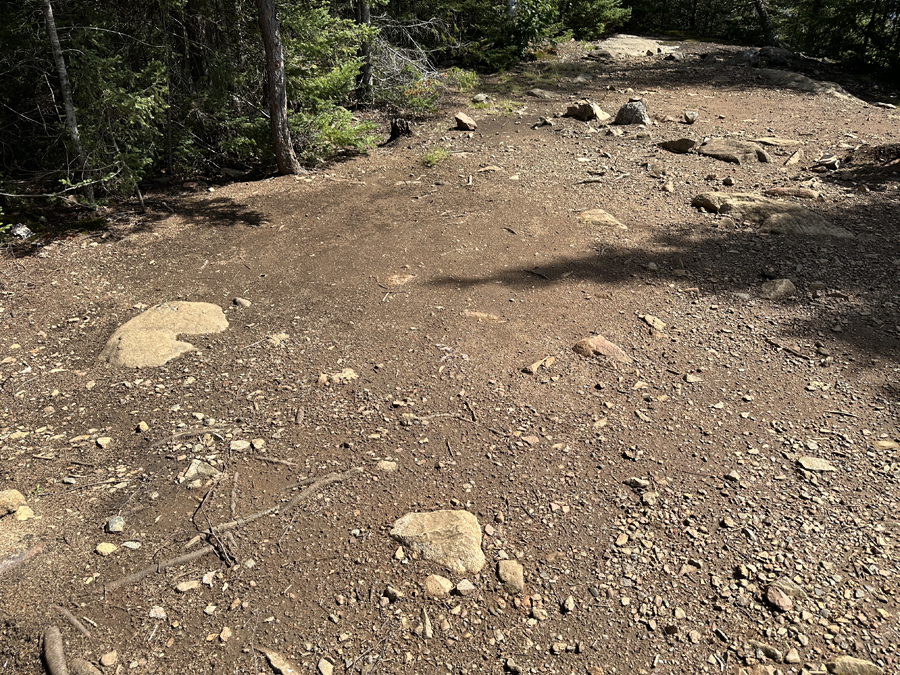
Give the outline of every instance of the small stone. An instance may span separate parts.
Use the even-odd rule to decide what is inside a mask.
[[[514,675],[518,675],[522,673],[522,667],[513,660],[512,656],[506,659],[505,667],[507,671],[514,674]]]
[[[394,558],[397,560],[403,560],[406,556],[406,554],[403,547],[401,546],[395,551]]]
[[[566,117],[570,117],[585,122],[593,120],[597,120],[603,122],[610,119],[611,115],[602,110],[598,105],[590,101],[584,99],[569,105],[565,114]]]
[[[544,621],[548,619],[548,614],[546,610],[540,607],[533,607],[531,611],[531,616],[535,619],[539,621]]]
[[[391,586],[385,588],[384,596],[391,603],[397,602],[399,600],[404,597],[404,593],[401,591]]]
[[[658,501],[659,494],[656,492],[647,492],[642,495],[641,499],[642,505],[649,507],[653,507],[657,505]]]
[[[149,426],[145,421],[141,421],[137,426],[136,430],[142,433],[145,432],[149,430]]]
[[[237,297],[232,300],[234,304],[243,308],[248,308],[252,305],[251,301],[240,297]]]
[[[204,610],[204,613],[209,616],[213,615],[218,607],[216,605],[210,604],[209,606],[208,604]]]
[[[232,629],[226,626],[227,627],[223,627],[219,635],[220,641],[224,643],[228,641],[232,637],[233,633]]]
[[[668,151],[679,154],[684,154],[689,153],[695,149],[699,144],[697,140],[685,138],[661,142],[658,146]]]
[[[251,446],[251,442],[244,440],[233,440],[230,444],[230,449],[237,452],[244,451],[248,450]]]
[[[178,583],[175,587],[176,590],[181,593],[186,593],[200,586],[200,581],[195,579]]]
[[[678,620],[684,620],[687,616],[684,610],[679,607],[675,607],[673,614],[675,619]]]
[[[334,669],[334,665],[327,659],[323,657],[318,661],[317,668],[320,674],[321,675],[333,675]]]
[[[473,583],[467,579],[464,579],[456,585],[456,591],[459,595],[466,596],[470,595],[475,591],[475,587]]]
[[[112,438],[108,437],[100,437],[96,439],[96,445],[103,449],[107,449],[112,442]]]
[[[722,182],[724,186],[734,186],[736,182],[734,178],[730,176],[724,178]]]
[[[120,516],[113,516],[108,520],[106,524],[106,528],[107,532],[112,533],[118,533],[123,531],[125,526],[125,520]]]
[[[727,474],[726,474],[725,478],[730,481],[735,482],[740,482],[740,475],[737,471],[733,470]]]
[[[839,656],[824,664],[827,670],[831,675],[883,675],[883,669],[872,662],[848,656]]]
[[[836,472],[837,469],[824,459],[806,456],[802,456],[797,460],[799,465],[808,471],[823,472]]]
[[[118,549],[118,548],[115,544],[104,542],[97,545],[95,551],[102,556],[108,556]]]
[[[21,505],[16,511],[13,517],[16,521],[26,521],[32,519],[36,517],[32,509],[27,505]]]
[[[519,562],[512,560],[501,560],[498,564],[498,576],[509,594],[520,594],[524,592],[525,583],[524,582],[524,568]]]
[[[435,598],[443,598],[449,596],[453,588],[453,583],[448,579],[442,576],[433,574],[429,576],[425,579],[424,586],[425,592],[427,596]]]
[[[149,618],[158,619],[166,619],[167,615],[163,607],[155,606],[151,608],[149,614]]]
[[[141,543],[137,541],[126,541],[122,543],[122,546],[131,550],[136,550],[141,547]]]
[[[258,451],[263,449],[266,444],[265,440],[261,438],[251,440],[251,445],[253,449]]]
[[[477,573],[484,567],[486,560],[481,548],[482,534],[477,518],[466,511],[445,511],[423,513],[410,513],[397,520],[393,525],[390,536],[398,542],[427,559],[438,563],[456,574]]]
[[[4,516],[8,513],[15,513],[20,507],[25,505],[25,496],[17,490],[3,490],[0,494],[0,515]]]
[[[473,103],[480,104],[488,103],[491,100],[489,96],[483,93],[480,93],[473,96],[471,100]]]
[[[474,131],[477,127],[477,123],[470,117],[464,113],[460,112],[455,115],[455,122],[457,130]]]
[[[686,124],[694,124],[699,117],[699,112],[690,110],[685,110],[683,114],[683,118]]]
[[[385,473],[389,473],[396,472],[398,467],[397,462],[385,460],[380,460],[376,465],[377,470]]]
[[[782,651],[768,644],[749,639],[748,644],[755,650],[762,653],[765,657],[777,663],[783,662],[783,655]]]
[[[620,108],[615,119],[614,124],[619,125],[635,125],[640,124],[648,127],[652,125],[652,121],[648,113],[645,105],[642,100],[628,102]]]
[[[433,627],[431,623],[430,618],[427,613],[426,609],[423,607],[420,612],[422,624],[423,634],[426,639],[430,639],[433,638]]]
[[[797,290],[793,283],[787,279],[777,279],[762,283],[759,294],[761,298],[771,300],[780,300],[796,294]]]
[[[788,664],[798,664],[802,663],[802,660],[797,649],[792,647],[787,653],[784,658],[784,662]]]
[[[563,603],[562,608],[565,613],[570,613],[575,611],[576,607],[576,603],[574,597],[570,594]]]
[[[626,485],[635,489],[645,489],[649,487],[651,483],[647,480],[635,477],[631,477],[624,481]]]
[[[100,664],[105,667],[110,667],[116,665],[118,658],[117,652],[113,650],[102,655],[100,659]]]
[[[101,671],[96,668],[92,663],[80,658],[74,658],[69,661],[69,673],[72,675],[101,675]]]
[[[184,477],[186,481],[192,481],[201,478],[214,478],[220,475],[220,472],[216,468],[204,461],[197,459],[193,459],[189,467],[185,472]]]
[[[793,607],[793,601],[789,596],[779,589],[774,586],[769,586],[766,592],[766,599],[774,606],[778,609],[784,612],[790,611]]]

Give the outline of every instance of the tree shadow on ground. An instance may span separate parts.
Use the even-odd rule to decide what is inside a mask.
[[[842,355],[864,362],[872,358],[893,363],[893,368],[884,368],[885,396],[897,400],[900,393],[900,375],[893,371],[900,362],[900,299],[894,282],[900,263],[900,203],[887,204],[870,199],[866,205],[857,202],[831,205],[817,209],[833,222],[850,228],[857,236],[851,240],[826,237],[804,237],[762,233],[754,228],[730,229],[711,227],[718,221],[710,216],[707,225],[681,224],[661,229],[640,245],[617,244],[607,235],[589,253],[560,257],[536,267],[527,264],[482,276],[447,275],[431,281],[438,286],[465,288],[497,283],[516,290],[584,283],[600,284],[615,293],[615,287],[638,283],[674,285],[681,290],[692,289],[712,302],[739,306],[745,303],[766,303],[772,306],[773,325],[768,327],[774,339],[788,342],[806,358],[818,362],[817,341],[834,347],[835,359]],[[767,277],[788,278],[798,287],[794,297],[776,301],[760,299],[758,290]]]

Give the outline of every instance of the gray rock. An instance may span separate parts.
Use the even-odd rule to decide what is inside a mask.
[[[605,121],[611,118],[611,115],[602,110],[598,105],[590,101],[583,99],[568,106],[565,116],[586,122],[592,120]]]
[[[334,669],[334,664],[329,660],[323,657],[319,661],[317,665],[318,672],[322,675],[333,675]]]
[[[526,91],[527,95],[537,98],[549,100],[557,98],[557,94],[543,89],[537,88]]]
[[[487,103],[491,100],[489,96],[483,93],[478,93],[470,100],[474,103],[479,104]]]
[[[761,68],[756,73],[771,83],[781,87],[793,89],[804,92],[833,97],[860,105],[866,105],[864,101],[853,96],[837,83],[817,81],[795,72],[775,69],[765,69]]]
[[[776,279],[764,283],[761,285],[759,294],[761,298],[771,300],[777,300],[786,298],[796,294],[797,290],[793,283],[787,279]]]
[[[681,154],[685,154],[691,152],[698,146],[698,142],[692,139],[686,138],[681,138],[681,139],[666,141],[659,143],[659,147],[674,153]]]
[[[706,141],[698,150],[700,154],[727,162],[739,164],[758,162],[770,163],[772,158],[758,145],[752,142],[717,138]]]
[[[26,504],[25,496],[17,490],[13,489],[0,491],[0,516],[14,513],[22,506]]]
[[[759,50],[759,60],[769,66],[782,67],[786,67],[790,64],[790,60],[793,56],[792,52],[786,49],[768,46]]]
[[[198,459],[193,459],[184,476],[185,480],[190,481],[200,478],[216,478],[220,473],[217,469],[206,462]]]
[[[803,600],[808,597],[807,593],[797,584],[791,579],[787,577],[781,577],[770,584],[770,587],[780,590],[781,592],[795,600]]]
[[[178,335],[191,335],[223,332],[229,325],[220,307],[211,303],[172,302],[158,305],[133,318],[115,331],[100,354],[100,360],[118,367],[151,367],[160,366],[172,359],[194,349],[193,345],[177,340]]]
[[[684,60],[684,55],[679,52],[674,52],[665,56],[663,60],[669,61],[680,62]]]
[[[482,534],[478,521],[474,515],[465,511],[442,510],[428,513],[410,513],[397,520],[393,525],[390,536],[409,549],[457,574],[477,573],[484,567],[486,560],[481,548]]]
[[[827,670],[832,675],[883,675],[883,669],[872,662],[848,656],[839,656],[824,664]]]
[[[685,110],[683,114],[683,118],[686,124],[694,124],[699,117],[699,112],[690,110]]]
[[[755,67],[759,65],[760,61],[760,49],[752,48],[740,52],[732,61],[735,65],[751,67]]]
[[[642,124],[646,126],[651,126],[652,122],[645,105],[642,101],[631,101],[621,107],[618,112],[615,119],[614,124],[619,125],[625,125]]]
[[[453,588],[454,584],[448,579],[439,575],[430,575],[425,580],[424,585],[425,593],[430,597],[439,598],[448,597]]]
[[[698,195],[692,201],[692,206],[732,217],[737,221],[746,220],[758,225],[762,231],[783,234],[795,234],[813,236],[830,236],[842,238],[853,238],[853,234],[843,228],[836,226],[819,214],[803,207],[783,201],[766,198],[756,194],[711,192]]]
[[[783,652],[780,650],[768,644],[756,641],[757,640],[748,640],[749,646],[754,650],[760,653],[765,657],[777,663],[783,662]]]
[[[828,170],[837,170],[841,165],[840,159],[833,155],[826,154],[816,161],[816,166],[820,166],[825,168]]]
[[[24,240],[34,236],[34,232],[26,226],[22,224],[17,224],[11,228],[10,233],[13,237]]]
[[[522,565],[516,561],[510,560],[501,560],[498,564],[498,576],[507,591],[511,594],[520,594],[524,592],[525,583],[524,582],[524,570]]]
[[[252,305],[251,301],[240,297],[237,297],[232,300],[234,304],[243,308],[248,308]]]
[[[107,521],[106,526],[106,531],[110,533],[119,533],[123,531],[125,526],[125,520],[120,516],[113,516]]]

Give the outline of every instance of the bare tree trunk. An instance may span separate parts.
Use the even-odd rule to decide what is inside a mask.
[[[259,13],[259,21],[265,50],[270,120],[273,137],[273,143],[279,172],[283,174],[299,174],[302,169],[296,157],[291,140],[288,119],[286,77],[279,27],[275,12],[274,0],[256,0]]]
[[[515,16],[517,8],[517,0],[507,0],[507,15],[510,19]]]
[[[358,79],[358,93],[363,99],[368,100],[371,98],[371,91],[373,84],[371,44],[367,39],[361,43],[359,53],[362,60],[362,69]],[[355,9],[357,22],[360,26],[371,27],[371,9],[370,0],[357,0]]]
[[[69,131],[70,139],[82,172],[82,181],[86,178],[87,161],[82,147],[73,100],[71,87],[57,32],[50,0],[43,0],[45,19],[50,40],[53,57],[58,72],[66,116],[66,123]],[[94,196],[93,185],[85,185],[85,195],[90,203],[94,203]]]
[[[775,46],[775,40],[774,31],[771,23],[766,5],[764,0],[752,0],[759,18],[761,26],[763,30],[766,46]]]

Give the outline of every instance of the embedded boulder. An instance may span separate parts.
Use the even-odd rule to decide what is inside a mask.
[[[731,139],[715,138],[707,141],[701,145],[698,151],[700,154],[731,163],[740,164],[756,162],[768,163],[772,161],[770,155],[758,145],[750,142]]]
[[[698,195],[692,200],[692,205],[697,208],[703,208],[711,212],[730,216],[736,220],[748,221],[759,226],[764,232],[813,236],[831,236],[841,238],[854,238],[853,234],[844,228],[834,225],[822,215],[797,205],[779,200],[771,199],[750,193],[733,193],[710,192]]]
[[[390,536],[405,547],[457,574],[477,573],[485,566],[486,560],[481,547],[482,541],[482,533],[476,517],[467,511],[457,510],[443,510],[427,513],[410,513],[397,520],[393,525]]]
[[[100,354],[100,360],[118,367],[151,367],[160,366],[173,359],[195,349],[192,344],[178,340],[178,335],[193,335],[223,332],[229,325],[221,308],[215,304],[190,302],[171,302],[158,305],[133,318],[115,331]]]

